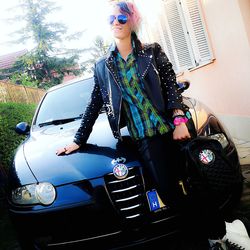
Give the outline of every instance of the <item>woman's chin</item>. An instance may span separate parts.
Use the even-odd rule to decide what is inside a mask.
[[[123,36],[120,31],[113,31],[113,36],[116,38],[122,38]]]

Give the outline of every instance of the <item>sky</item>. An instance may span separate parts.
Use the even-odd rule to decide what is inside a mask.
[[[99,35],[106,39],[110,38],[109,28],[106,19],[106,13],[105,11],[107,0],[50,0],[60,7],[62,8],[52,14],[51,18],[53,22],[59,22],[65,24],[70,34],[75,32],[84,30],[83,37],[76,41],[66,44],[67,47],[74,48],[80,48],[87,47],[92,44],[96,36]],[[10,10],[8,9],[14,6],[18,6],[19,0],[8,0],[1,2],[0,15],[0,29],[1,33],[0,38],[0,55],[2,55],[18,51],[24,49],[28,49],[28,50],[32,48],[32,44],[21,45],[5,43],[11,39],[10,34],[16,30],[18,30],[20,22],[13,24],[6,22],[6,18],[14,16],[19,13],[16,8]]]

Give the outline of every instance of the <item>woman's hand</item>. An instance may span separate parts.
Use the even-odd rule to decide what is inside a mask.
[[[187,127],[185,123],[180,123],[180,125],[176,126],[173,132],[173,139],[176,140],[182,140],[180,141],[186,140],[191,138],[190,134]]]
[[[77,144],[73,142],[74,143],[70,143],[72,144],[66,146],[62,148],[57,149],[56,154],[57,155],[65,154],[69,154],[74,151],[75,151],[81,147]]]

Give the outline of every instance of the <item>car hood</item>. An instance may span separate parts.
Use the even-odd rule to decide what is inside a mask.
[[[124,141],[120,142],[113,137],[111,130],[106,117],[103,113],[99,117],[93,128],[93,130],[86,146],[82,149],[76,152],[66,155],[56,156],[56,149],[64,146],[72,142],[75,133],[81,122],[77,121],[61,125],[54,126],[54,125],[45,127],[32,131],[30,137],[23,145],[23,153],[27,163],[31,171],[39,182],[47,181],[55,185],[60,185],[72,182],[99,177],[111,172],[112,172],[114,165],[114,159],[123,158],[127,161],[124,163],[128,166],[134,166],[139,164],[136,159],[135,153],[128,144],[133,143],[124,129]]]
[[[55,185],[61,185],[86,179],[96,178],[112,172],[114,159],[121,158],[126,158],[126,166],[134,166],[139,164],[135,148],[130,138],[126,128],[122,128],[123,141],[121,142],[114,138],[107,119],[106,114],[101,114],[96,121],[86,146],[82,149],[68,155],[56,156],[56,149],[63,147],[71,143],[77,130],[80,125],[80,120],[61,125],[51,125],[37,129],[37,128],[32,129],[30,136],[19,148],[16,155],[15,167],[14,172],[14,176],[18,177],[20,184],[26,184],[32,181],[36,181],[40,182],[47,181]],[[192,98],[185,98],[184,101],[189,106],[197,130],[206,122],[210,111],[206,106]]]

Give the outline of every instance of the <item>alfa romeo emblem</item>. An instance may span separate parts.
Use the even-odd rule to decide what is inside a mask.
[[[200,150],[199,156],[199,160],[204,164],[209,164],[214,161],[215,157],[214,153],[210,150],[209,149],[205,149],[201,151]]]
[[[122,179],[126,178],[126,177],[128,174],[128,169],[126,165],[122,164],[119,164],[115,165],[113,169],[113,173],[117,179]]]

